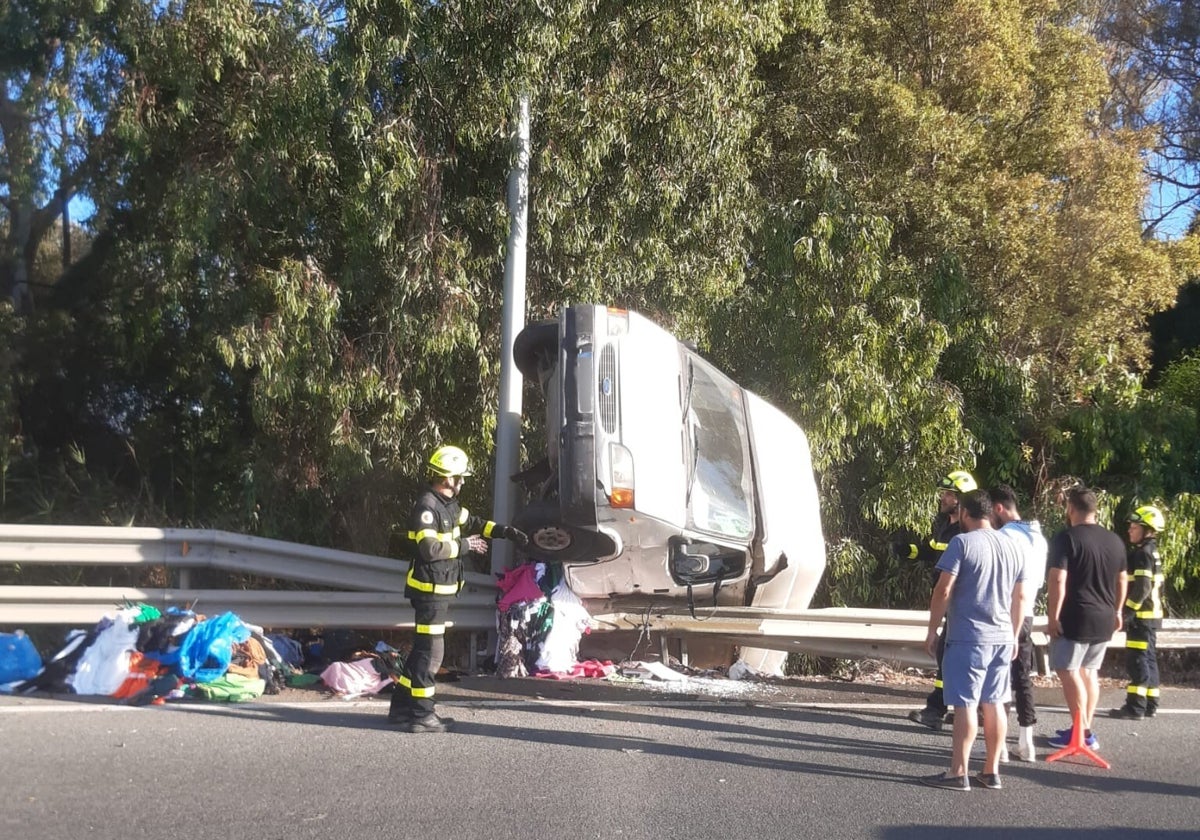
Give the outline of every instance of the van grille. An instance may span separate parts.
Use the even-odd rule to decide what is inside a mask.
[[[617,385],[615,351],[610,343],[602,348],[599,364],[598,395],[598,406],[601,422],[604,429],[608,434],[615,434],[617,427]]]

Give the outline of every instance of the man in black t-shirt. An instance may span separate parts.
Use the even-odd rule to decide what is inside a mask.
[[[1096,523],[1097,500],[1095,492],[1079,485],[1068,492],[1066,513],[1070,526],[1054,537],[1049,546],[1048,605],[1047,614],[1051,639],[1050,666],[1059,676],[1072,720],[1081,717],[1087,746],[1097,750],[1098,743],[1090,728],[1099,695],[1098,673],[1109,641],[1122,624],[1121,609],[1126,597],[1125,549],[1119,536]],[[1049,745],[1060,748],[1070,742],[1071,730],[1063,730]]]

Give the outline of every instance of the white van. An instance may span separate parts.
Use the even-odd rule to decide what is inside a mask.
[[[545,397],[545,454],[516,478],[528,489],[528,500],[515,523],[530,535],[529,555],[541,560],[562,562],[569,586],[584,602],[603,600],[610,606],[665,601],[796,609],[807,608],[826,564],[816,487],[806,434],[782,412],[735,383],[696,352],[641,314],[595,304],[564,307],[557,321],[530,325],[514,340],[514,360],[525,377],[538,382]]]

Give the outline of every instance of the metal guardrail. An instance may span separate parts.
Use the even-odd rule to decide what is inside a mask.
[[[0,586],[0,625],[71,624],[93,623],[125,601],[145,602],[164,609],[170,606],[190,607],[209,615],[232,611],[253,624],[275,628],[342,627],[369,629],[412,627],[415,615],[403,594],[407,564],[403,561],[213,530],[64,526],[0,525],[0,563],[31,565],[164,567],[173,571],[180,586],[169,588],[38,586]],[[474,631],[495,628],[495,582],[489,575],[470,572],[450,617],[454,626]],[[325,587],[317,590],[248,590],[192,588],[188,572],[194,569],[215,569]]]
[[[173,588],[36,586],[28,585],[0,586],[0,625],[64,624],[79,625],[94,623],[124,601],[149,603],[159,607],[185,606],[210,615],[231,610],[251,623],[272,628],[334,628],[379,629],[412,627],[415,616],[403,593],[406,564],[402,561],[212,530],[65,526],[0,525],[0,563],[27,565],[104,565],[170,568],[180,585]],[[789,611],[744,607],[697,608],[695,619],[682,607],[662,607],[637,612],[613,610],[592,618],[599,630],[652,630],[673,638],[703,636],[737,645],[849,659],[876,658],[927,667],[931,664],[923,649],[928,611],[841,608]],[[466,584],[451,613],[453,627],[473,631],[494,629],[497,588],[490,574],[467,573]],[[248,590],[192,588],[187,573],[200,567],[322,586],[315,590]],[[1159,635],[1159,648],[1200,647],[1200,620],[1168,620]],[[1035,641],[1045,644],[1045,617],[1035,618]],[[1116,635],[1109,646],[1124,646],[1123,634]]]
[[[846,608],[829,608],[787,612],[775,610],[748,608],[697,608],[695,619],[686,610],[671,607],[639,612],[614,612],[593,616],[593,620],[610,630],[649,630],[680,638],[699,636],[740,645],[836,658],[853,659],[873,658],[921,667],[931,667],[931,660],[924,650],[929,615],[928,611],[916,611]],[[1158,636],[1158,648],[1200,648],[1200,620],[1167,619]],[[1034,642],[1042,647],[1048,642],[1046,616],[1036,616],[1034,623]],[[1116,633],[1109,643],[1109,647],[1124,647],[1124,633]]]

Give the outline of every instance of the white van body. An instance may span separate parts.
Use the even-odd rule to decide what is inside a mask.
[[[792,609],[807,609],[826,564],[816,485],[805,432],[781,411],[735,383],[697,353],[643,315],[598,305],[564,307],[557,321],[528,326],[514,342],[514,357],[523,375],[539,382],[545,399],[546,454],[517,477],[528,488],[528,501],[516,521],[532,537],[528,552],[537,559],[562,562],[569,586],[585,602],[605,601],[609,607],[668,601]],[[532,454],[542,447],[526,445]]]

